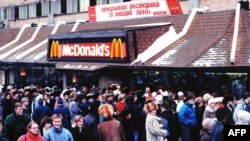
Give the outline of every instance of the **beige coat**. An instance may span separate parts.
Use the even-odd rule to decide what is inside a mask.
[[[147,141],[163,141],[167,140],[164,138],[169,134],[167,130],[162,129],[163,125],[158,123],[162,123],[158,121],[162,120],[159,117],[150,115],[148,113],[146,120],[146,135]]]

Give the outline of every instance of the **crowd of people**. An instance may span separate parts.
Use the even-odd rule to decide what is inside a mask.
[[[0,105],[0,139],[2,141],[181,141],[223,141],[223,135],[224,125],[250,125],[250,113],[249,109],[250,101],[250,93],[246,93],[242,99],[235,99],[234,94],[224,93],[209,93],[195,94],[192,92],[175,91],[158,89],[152,92],[148,86],[145,90],[135,90],[131,91],[127,88],[120,89],[116,88],[95,88],[89,89],[85,86],[79,88],[71,87],[61,90],[56,86],[52,87],[28,86],[22,89],[17,89],[12,86],[9,86],[1,91]]]

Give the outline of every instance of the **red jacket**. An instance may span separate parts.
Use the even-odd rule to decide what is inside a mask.
[[[27,132],[27,134],[20,136],[17,141],[45,141],[45,139],[39,134],[36,136],[35,136],[29,132]]]
[[[117,102],[119,103],[116,103],[115,108],[116,106],[116,109],[119,113],[125,109],[126,105],[126,103],[121,102]]]

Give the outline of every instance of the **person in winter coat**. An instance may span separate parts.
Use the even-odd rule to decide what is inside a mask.
[[[91,141],[98,141],[99,139],[99,135],[97,129],[97,127],[99,119],[98,111],[99,103],[97,102],[93,102],[89,107],[89,112],[84,118],[84,125],[89,129],[90,133],[90,137]]]
[[[19,137],[17,141],[45,141],[45,139],[40,135],[39,130],[39,126],[35,121],[31,121],[28,125],[27,128],[27,132],[26,134]]]
[[[216,109],[215,108],[216,104],[216,100],[213,98],[212,98],[208,100],[208,104],[205,109],[203,116],[203,120],[207,118],[212,118],[216,119],[216,114],[215,113]]]
[[[215,120],[211,118],[207,118],[203,120],[202,125],[203,129],[200,130],[200,141],[211,141],[211,129],[215,122]]]
[[[196,125],[197,127],[196,115],[194,105],[195,100],[193,96],[189,95],[186,97],[186,101],[185,103],[182,107],[179,113],[179,118],[181,123],[182,129],[182,141],[191,141],[195,140],[193,139],[195,135],[193,135],[193,134],[195,130]]]
[[[3,141],[17,141],[17,140],[20,136],[25,134],[26,132],[26,128],[29,122],[29,120],[23,115],[23,111],[22,104],[18,102],[17,101],[14,105],[14,112],[6,117],[5,121],[4,122],[3,129],[0,140]]]
[[[169,134],[167,130],[163,129],[163,124],[161,120],[161,118],[156,116],[157,106],[154,102],[150,102],[150,103],[145,104],[144,109],[147,114],[146,121],[146,137],[147,141],[164,141],[168,135]]]
[[[225,122],[227,118],[226,111],[224,108],[218,108],[220,109],[216,110],[216,114],[217,120],[213,126],[212,125],[211,134],[211,141],[224,141],[224,133],[223,135],[224,129],[224,122]]]
[[[59,98],[57,101],[58,105],[54,110],[54,114],[57,113],[61,114],[63,117],[63,127],[67,128],[68,130],[70,127],[70,123],[71,117],[69,109],[63,105],[63,99]]]
[[[236,124],[237,121],[238,123],[237,114],[236,113],[240,110],[245,110],[246,108],[250,103],[250,93],[247,92],[243,98],[244,99],[240,100],[234,110],[233,117],[233,118]]]
[[[68,129],[62,127],[62,120],[63,118],[61,114],[55,114],[51,117],[52,119],[53,127],[51,127],[48,131],[44,133],[44,137],[46,141],[74,141],[73,137],[71,133]]]
[[[234,103],[234,97],[230,95],[226,95],[228,96],[225,96],[222,102],[224,105],[224,109],[226,110],[227,114],[227,120],[225,122],[226,125],[234,125],[235,123],[233,119],[234,107],[235,106]]]
[[[124,134],[123,128],[120,122],[112,117],[113,115],[113,109],[112,105],[108,104],[104,104],[100,106],[98,110],[99,115],[103,117],[104,119],[103,121],[99,123],[97,128],[98,130],[99,136],[99,140],[102,141],[126,141],[125,136],[125,132]]]
[[[70,130],[74,139],[74,141],[91,141],[90,138],[90,136],[89,129],[85,127],[84,123],[84,119],[82,115],[76,115],[73,121],[72,126]]]
[[[38,123],[39,124],[40,124],[42,119],[44,118],[42,117],[49,116],[49,118],[52,114],[52,112],[47,106],[43,105],[43,100],[41,97],[38,101],[39,106],[38,104],[37,108],[35,108],[32,114],[32,119]]]

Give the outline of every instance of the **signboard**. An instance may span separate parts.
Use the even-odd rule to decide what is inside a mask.
[[[110,4],[93,6],[89,7],[89,20],[93,22],[106,21],[122,20],[129,19],[134,19],[138,18],[154,16],[163,15],[178,14],[182,14],[182,11],[180,6],[178,0],[149,0],[145,1],[139,0],[141,1],[135,1],[119,3]]]
[[[48,60],[51,61],[85,61],[106,62],[127,62],[128,58],[127,53],[127,49],[126,38],[121,36],[119,37],[107,37],[99,38],[101,37],[93,38],[66,38],[62,39],[58,38],[51,38],[49,39],[48,48]]]

